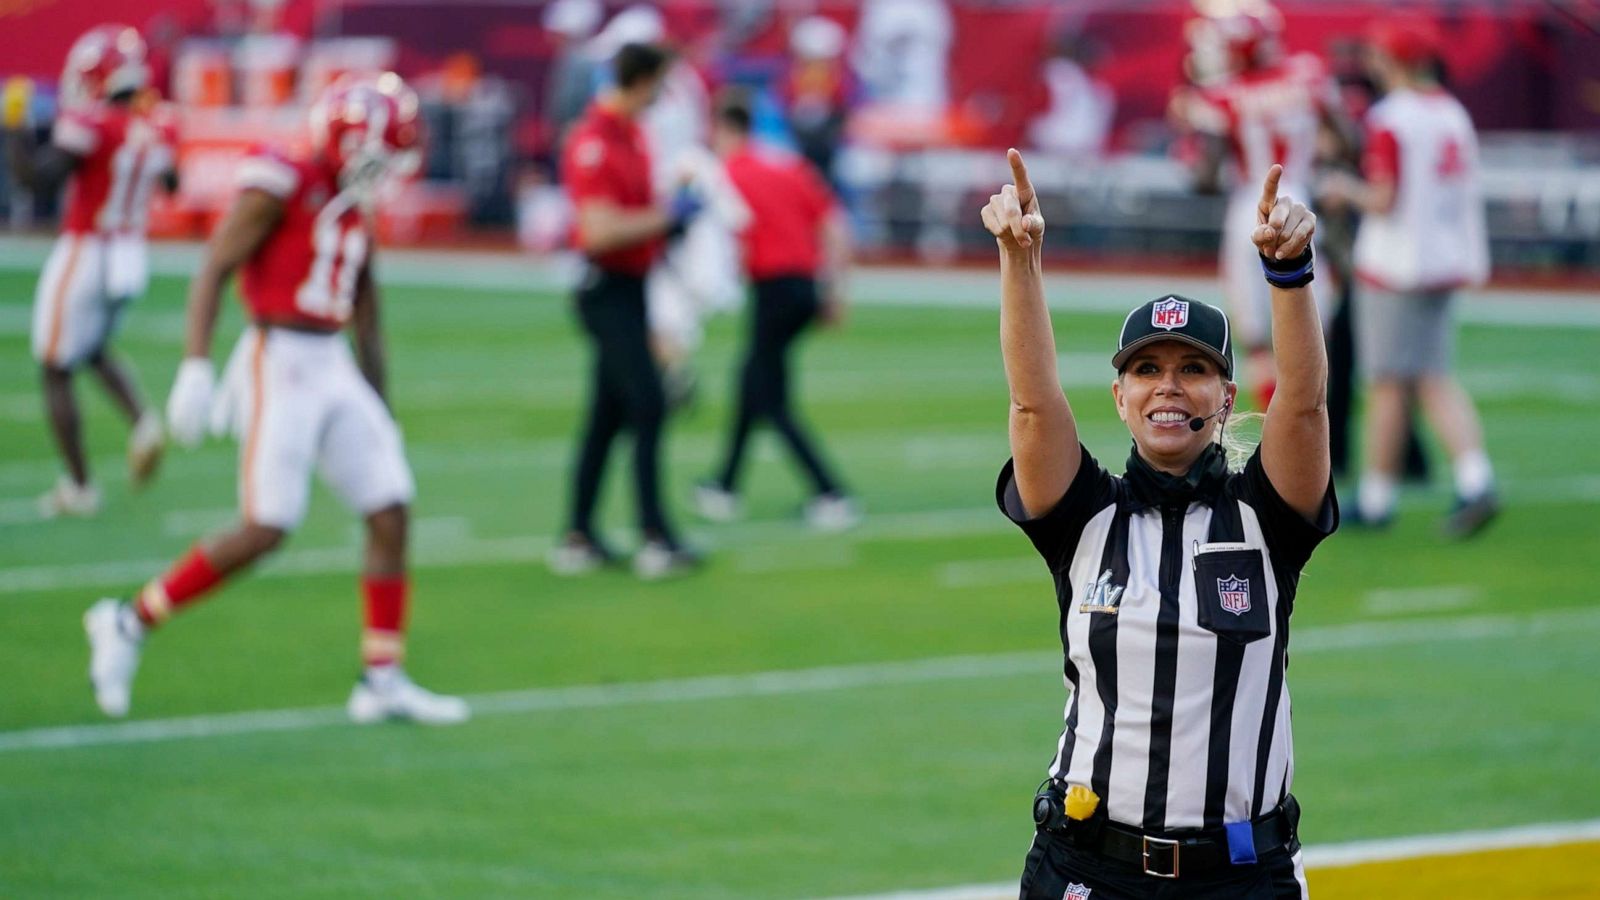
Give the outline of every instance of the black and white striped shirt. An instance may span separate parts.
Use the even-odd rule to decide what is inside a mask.
[[[1085,449],[1079,473],[1054,509],[1030,520],[1022,510],[1009,461],[1000,474],[996,501],[1043,555],[1055,579],[1069,700],[1050,776],[1095,790],[1113,821],[1153,831],[1211,827],[1252,819],[1272,810],[1289,791],[1294,772],[1289,693],[1285,676],[1290,615],[1299,574],[1317,544],[1337,527],[1338,515],[1331,483],[1316,523],[1308,522],[1285,503],[1267,479],[1257,450],[1242,471],[1218,479],[1199,502],[1149,506],[1124,477],[1110,475]]]

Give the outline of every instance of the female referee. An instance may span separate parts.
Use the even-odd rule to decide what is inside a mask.
[[[1021,877],[1022,898],[1302,898],[1306,889],[1298,842],[1286,660],[1288,626],[1298,577],[1314,548],[1337,527],[1325,405],[1326,357],[1311,289],[1313,216],[1302,203],[1276,195],[1281,166],[1267,173],[1253,235],[1272,297],[1272,336],[1281,376],[1257,447],[1240,469],[1231,468],[1221,438],[1237,393],[1228,320],[1218,308],[1169,294],[1134,309],[1123,323],[1115,353],[1111,398],[1134,443],[1123,476],[1112,476],[1080,443],[1073,413],[1062,390],[1040,269],[1044,221],[1020,153],[1007,154],[1014,178],[982,210],[983,223],[998,240],[1001,276],[1001,343],[1011,398],[1009,430],[1013,459],[1000,472],[996,500],[1044,557],[1054,578],[1070,700],[1048,779],[1035,797],[1036,835]]]

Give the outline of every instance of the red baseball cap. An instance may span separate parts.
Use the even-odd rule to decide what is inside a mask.
[[[1440,53],[1441,39],[1436,27],[1431,21],[1417,17],[1391,17],[1374,21],[1367,29],[1367,39],[1370,45],[1404,65],[1413,66],[1427,62],[1438,57]]]

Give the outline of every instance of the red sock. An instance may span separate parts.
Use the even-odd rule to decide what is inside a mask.
[[[155,627],[181,608],[193,602],[216,586],[222,578],[197,544],[180,558],[164,576],[148,583],[140,593],[135,604],[135,613],[147,627]]]
[[[365,603],[365,627],[362,643],[362,661],[369,666],[396,664],[403,658],[403,635],[409,587],[406,575],[385,577],[364,576],[362,580],[362,591]]]

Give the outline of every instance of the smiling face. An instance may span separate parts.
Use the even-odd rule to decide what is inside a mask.
[[[1141,456],[1152,466],[1172,474],[1185,474],[1214,437],[1228,413],[1209,419],[1200,431],[1190,430],[1190,419],[1211,415],[1233,401],[1238,387],[1224,377],[1217,363],[1194,346],[1178,341],[1158,341],[1139,349],[1129,360],[1111,387],[1119,415],[1127,425]]]

